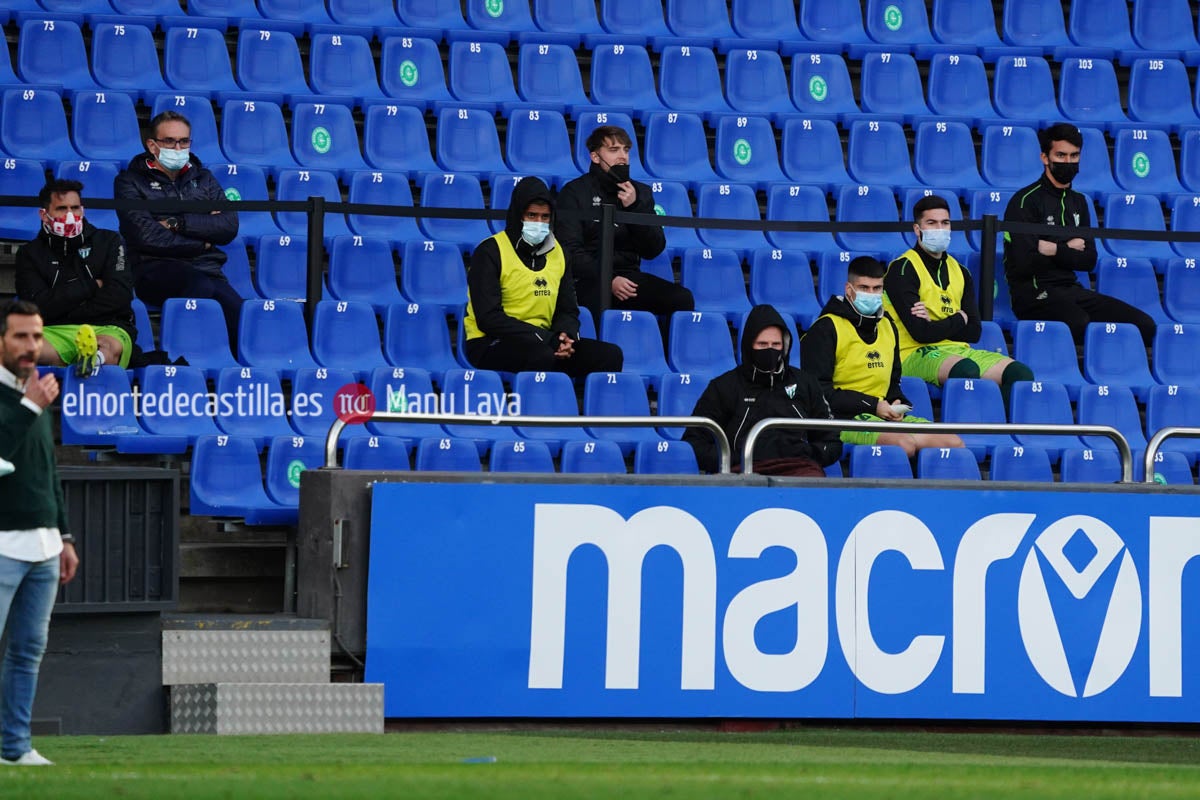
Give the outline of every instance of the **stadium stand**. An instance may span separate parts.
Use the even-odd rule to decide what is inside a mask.
[[[286,234],[281,236],[263,236],[256,247],[258,290],[262,297],[271,299],[300,301],[306,298],[307,239],[299,235],[294,236]]]
[[[668,339],[668,360],[675,372],[695,375],[710,379],[735,367],[734,348],[727,319],[722,315],[700,312],[676,312],[671,316]]]
[[[390,305],[406,302],[399,289],[391,249],[386,239],[379,239],[357,235],[334,237],[329,253],[328,286],[333,299],[366,302],[373,305],[377,314],[383,315]]]
[[[715,54],[709,48],[683,44],[665,46],[660,53],[659,74],[659,93],[667,107],[674,110],[696,113],[715,121],[715,116],[733,111],[725,100]]]
[[[418,303],[390,305],[384,319],[384,350],[387,360],[396,367],[418,367],[427,371],[441,386],[445,372],[460,367],[454,356],[444,313],[436,306],[425,306]]]
[[[396,207],[413,207],[414,203],[409,182],[403,173],[378,171],[360,171],[351,175],[348,202]],[[401,247],[405,242],[423,238],[417,226],[417,218],[352,213],[347,215],[347,222],[352,231],[362,236],[385,240],[394,248]]]
[[[403,103],[424,110],[435,104],[452,100],[446,81],[446,76],[437,42],[432,39],[416,36],[415,31],[413,36],[388,36],[383,40],[380,59],[380,82],[387,95]]]
[[[378,367],[387,365],[382,353],[380,335],[373,308],[368,304],[343,301],[323,300],[317,303],[312,322],[312,353],[319,366],[351,369],[363,375]]]
[[[687,249],[682,255],[681,283],[693,292],[696,311],[718,314],[731,321],[738,319],[751,308],[746,292],[740,257],[737,251],[720,248]]]
[[[317,367],[308,347],[308,334],[304,319],[302,306],[298,303],[268,300],[244,302],[241,312],[238,334],[238,352],[240,363],[250,367],[276,370],[290,378],[296,370]]]
[[[794,249],[772,249],[756,249],[751,256],[749,275],[749,294],[752,305],[765,304],[773,305],[781,314],[790,316],[806,330],[820,313],[821,305],[817,300],[809,258],[805,252]]]
[[[171,92],[164,79],[151,27],[134,24],[106,22],[95,25],[92,32],[91,47],[91,64],[98,85],[103,89],[128,93],[147,102],[152,101],[158,94]]]
[[[665,356],[662,336],[657,320],[653,314],[643,311],[625,311],[609,309],[601,314],[599,335],[601,340],[618,345],[624,354],[623,371],[641,376],[646,383],[655,384],[663,374],[670,372]]]
[[[860,116],[862,112],[857,102],[847,65],[837,49],[831,52],[821,52],[821,48],[814,43],[810,52],[798,52],[792,57],[791,78],[792,101],[803,116],[814,118],[833,118],[843,122]]]

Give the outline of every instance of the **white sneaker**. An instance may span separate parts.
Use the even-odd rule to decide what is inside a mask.
[[[35,749],[31,749],[16,759],[12,760],[0,758],[0,765],[15,766],[44,766],[53,765],[53,762],[39,754]]]

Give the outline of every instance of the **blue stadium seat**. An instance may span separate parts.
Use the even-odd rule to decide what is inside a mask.
[[[154,98],[150,114],[151,118],[165,110],[171,110],[186,116],[191,126],[191,152],[199,157],[208,168],[227,160],[220,148],[220,141],[212,103],[207,97],[181,94],[159,94]]]
[[[993,319],[1006,331],[1013,332],[1017,320],[1012,310],[1008,283],[1004,274],[1002,253],[997,251],[994,263],[994,273],[992,282],[993,304]],[[983,283],[980,278],[982,253],[968,252],[967,257],[967,265],[973,276],[977,287],[982,287]]]
[[[1075,422],[1070,399],[1065,386],[1056,382],[1035,380],[1018,382],[1012,386],[1010,421],[1014,423],[1031,424],[1053,424],[1073,426]],[[1016,433],[1013,438],[1022,446],[1044,449],[1053,463],[1057,463],[1063,449],[1082,448],[1084,443],[1077,436],[1067,435]]]
[[[1143,432],[1140,412],[1132,392],[1128,387],[1086,384],[1081,389],[1078,404],[1078,420],[1080,425],[1101,425],[1113,427],[1123,434],[1134,451],[1145,451],[1146,438]],[[1091,449],[1115,451],[1116,445],[1104,436],[1083,436],[1083,441],[1086,447]]]
[[[847,161],[848,171],[857,183],[876,185],[894,190],[921,185],[912,170],[908,146],[904,129],[899,122],[888,120],[864,120],[851,123],[847,147]]]
[[[421,193],[421,206],[427,208],[438,208],[443,207],[481,210],[485,208],[479,179],[473,175],[464,173],[428,174],[423,181]],[[492,235],[486,221],[481,219],[448,219],[428,217],[419,220],[420,228],[425,232],[426,238],[455,244],[464,249],[473,249],[478,243]]]
[[[334,237],[330,248],[328,280],[330,291],[334,299],[365,302],[374,305],[377,314],[383,315],[390,304],[407,302],[400,292],[391,248],[386,239],[378,239],[355,235]]]
[[[162,305],[160,336],[160,346],[172,360],[183,357],[189,365],[203,368],[211,378],[222,368],[235,366],[237,362],[229,350],[229,339],[224,317],[220,305],[213,299],[199,299],[169,298]]]
[[[529,416],[548,416],[579,417],[579,407],[573,382],[565,373],[549,372],[520,372],[515,375],[513,382],[513,393],[521,399],[521,414]],[[564,440],[587,440],[589,436],[582,427],[517,426],[515,430],[523,439],[534,440],[545,444],[556,457],[561,451]]]
[[[657,412],[659,416],[692,416],[696,403],[708,384],[707,378],[688,374],[667,373],[660,377]],[[685,428],[658,428],[659,433],[666,438],[677,440],[682,438]]]
[[[55,177],[80,181],[84,186],[83,195],[87,218],[94,226],[111,230],[118,230],[119,224],[115,211],[111,209],[88,208],[88,201],[96,198],[113,199],[113,180],[124,166],[124,162],[104,161],[59,161],[54,171]],[[31,194],[37,194],[41,187],[37,186]]]
[[[313,355],[320,366],[345,368],[364,373],[387,364],[382,354],[379,330],[374,311],[370,304],[327,300],[318,302],[313,316],[312,349]]]
[[[85,160],[107,160],[125,162],[141,137],[134,102],[129,95],[118,92],[105,92],[81,91],[75,94],[72,111],[72,137],[76,148]]]
[[[224,104],[221,128],[221,147],[231,163],[261,167],[277,177],[281,169],[293,169],[298,166],[292,155],[281,109],[278,104],[265,101],[251,101],[229,100]]]
[[[1187,0],[1137,0],[1132,6],[1132,36],[1142,48],[1148,50],[1161,50],[1166,49],[1181,52],[1190,64],[1194,64],[1198,47],[1192,9]]]
[[[21,22],[17,48],[16,73],[24,83],[61,86],[65,90],[95,90],[100,88],[91,75],[81,30],[79,23],[65,19],[51,19],[29,18]]]
[[[842,185],[854,182],[846,171],[844,154],[837,124],[830,119],[810,119],[790,118],[783,123],[781,147],[783,169],[792,180],[811,186],[819,187],[822,193],[827,193]]]
[[[1111,194],[1105,206],[1105,228],[1126,229],[1165,232],[1166,228],[1161,205],[1156,197],[1150,194]],[[1099,241],[1101,245],[1115,255],[1165,261],[1176,256],[1167,241],[1156,241],[1116,239]]]
[[[1060,108],[1067,119],[1079,125],[1087,125],[1109,129],[1128,121],[1121,104],[1119,87],[1112,62],[1101,58],[1066,58],[1061,65],[1058,95]]]
[[[808,44],[807,39],[799,30],[795,5],[789,0],[731,0],[731,24],[738,36],[753,43],[745,45],[776,51],[783,55],[791,55]]]
[[[384,349],[387,360],[393,365],[399,367],[419,367],[429,372],[440,386],[446,370],[455,369],[459,366],[453,354],[445,315],[439,308],[415,303],[390,306],[385,317],[385,330]]]
[[[523,178],[519,173],[510,175],[492,175],[491,180],[489,206],[493,212],[506,212],[511,202],[512,194],[515,187]],[[506,226],[506,219],[499,219],[493,218],[487,222],[494,233],[498,233],[504,230]]]
[[[770,115],[793,115],[797,113],[797,109],[790,99],[786,72],[778,52],[766,49],[746,49],[738,47],[727,52],[725,71],[726,89],[729,105],[739,113]]]
[[[238,26],[242,20],[247,20],[247,26],[252,24],[263,25],[262,16],[253,0],[189,0],[187,7],[187,24],[197,26],[217,24],[217,28],[223,32],[227,21]]]
[[[1062,115],[1057,105],[1056,92],[1049,65],[1043,57],[1031,55],[1010,55],[1004,54],[997,59],[993,79],[993,102],[1000,116],[1019,124],[1040,128],[1060,119]]]
[[[581,338],[596,339],[597,335],[595,324],[590,310],[585,306],[579,307],[579,323],[580,321],[579,333]],[[672,280],[675,279],[672,272]]]
[[[1114,53],[1122,55],[1139,49],[1131,34],[1129,5],[1128,0],[1090,0],[1086,2],[1072,0],[1067,29],[1069,37],[1076,45],[1092,51],[1097,57],[1112,58]]]
[[[1106,141],[1103,131],[1097,128],[1083,127],[1080,131],[1083,141],[1083,147],[1080,155],[1079,172],[1071,187],[1098,201],[1103,202],[1108,194],[1123,191],[1114,179]]]
[[[495,120],[491,112],[466,108],[443,108],[438,116],[436,151],[437,163],[447,172],[463,172],[484,175],[509,171],[502,156]]]
[[[649,180],[650,176],[644,167],[631,117],[626,113],[610,111],[582,111],[577,114],[575,122],[575,160],[581,172],[589,171],[591,162],[586,144],[588,136],[600,125],[611,125],[619,127],[628,132],[631,138],[630,163],[630,176],[636,180]]]
[[[95,24],[92,34],[92,68],[100,88],[130,93],[149,102],[159,93],[171,92],[163,79],[151,28],[145,25],[105,22]]]
[[[380,88],[373,55],[366,37],[341,33],[317,33],[312,36],[309,56],[311,85],[316,94],[353,97],[358,105],[368,101],[382,99],[385,95]]]
[[[1187,485],[1196,483],[1195,478],[1184,454],[1176,452],[1165,452],[1160,451],[1155,454],[1154,474],[1156,478],[1160,478],[1167,484],[1178,484]],[[1135,458],[1135,480],[1143,470]]]
[[[977,463],[969,450],[965,448],[924,448],[917,453],[917,478],[924,480],[981,480],[980,471]]]
[[[862,111],[875,118],[901,120],[906,123],[913,123],[915,118],[929,116],[931,112],[925,101],[925,93],[916,61],[907,53],[881,53],[875,52],[864,55],[860,82]]]
[[[1005,0],[1002,21],[1002,35],[1005,42],[1012,46],[1037,49],[1044,53],[1050,53],[1059,48],[1069,48],[1073,44],[1067,35],[1062,5],[1058,0]]]
[[[665,13],[667,25],[675,36],[704,47],[711,46],[714,40],[731,40],[735,35],[730,23],[728,7],[726,0],[665,0]]]
[[[634,457],[634,473],[639,474],[675,474],[696,475],[700,471],[696,461],[695,451],[689,444],[679,441],[660,440],[656,442],[647,441],[639,442],[636,447]]]
[[[650,417],[649,403],[644,382],[638,376],[626,371],[618,373],[593,373],[587,376],[584,387],[583,408],[584,416],[595,416]],[[615,441],[620,447],[623,456],[628,456],[640,442],[655,442],[660,439],[652,427],[599,427],[591,428],[584,426],[595,439]]]
[[[932,406],[929,384],[922,379],[914,376],[902,376],[900,385],[901,391],[908,399],[912,407],[911,414],[931,421],[935,419]]]
[[[1002,328],[996,321],[984,320],[981,324],[981,335],[979,340],[974,346],[975,348],[1000,353],[1007,356],[1009,352]]]
[[[996,423],[1003,424],[1007,422],[1003,401],[998,384],[990,380],[953,378],[946,381],[942,387],[941,416],[944,423]],[[977,461],[981,461],[990,453],[995,457],[996,452],[1016,445],[1011,436],[1000,433],[965,433],[960,435],[966,447],[972,451]]]
[[[984,63],[981,58],[973,54],[951,53],[936,53],[930,60],[927,84],[928,105],[932,112],[943,119],[958,119],[967,122],[977,128],[1000,123],[999,116],[990,99],[991,90]]]
[[[661,331],[654,315],[644,311],[624,311],[608,309],[601,314],[599,335],[601,340],[618,345],[624,354],[623,371],[641,376],[646,382],[654,383],[665,373],[670,372],[665,356]]]
[[[1154,195],[1165,201],[1169,201],[1172,195],[1184,193],[1185,189],[1180,183],[1176,173],[1175,160],[1169,135],[1166,131],[1155,129],[1124,129],[1116,132],[1113,156],[1115,179],[1126,191]]]
[[[913,472],[907,455],[901,447],[893,445],[872,445],[868,446],[855,446],[850,453],[849,462],[849,477],[854,478],[885,479],[913,479]]]
[[[665,109],[656,89],[655,80],[648,53],[641,44],[600,44],[593,50],[590,77],[590,89],[593,102],[598,106],[640,116],[650,112]]]
[[[62,98],[53,92],[42,89],[5,89],[0,102],[0,150],[13,157],[41,162],[80,159],[69,139]]]
[[[1145,421],[1147,440],[1160,429],[1168,427],[1200,427],[1200,386],[1157,385],[1151,389],[1146,405]],[[1180,452],[1187,458],[1189,465],[1195,465],[1200,451],[1200,439],[1190,439],[1179,437],[1173,437],[1162,443],[1161,452]]]
[[[149,352],[158,349],[147,307],[143,301],[134,296],[131,302],[131,306],[134,316],[136,332],[135,344],[145,352]]]
[[[556,188],[575,178],[579,174],[575,166],[565,119],[559,111],[543,109],[520,109],[512,111],[507,122],[505,142],[508,165],[516,173],[526,175],[538,175]]]
[[[366,109],[363,130],[363,153],[370,164],[379,169],[400,173],[418,180],[427,174],[440,171],[432,157],[424,115],[419,109],[408,105],[371,105]]]
[[[184,16],[178,0],[110,0],[112,8],[118,15],[125,16],[157,17],[160,24],[165,25],[167,20]],[[93,19],[93,30],[97,27]]]
[[[496,42],[477,42],[455,41],[450,44],[448,67],[449,89],[459,103],[476,107],[495,113],[498,107],[505,109],[522,103],[515,90],[512,72],[504,47]]]
[[[723,315],[698,312],[676,312],[671,316],[668,340],[668,351],[669,363],[676,373],[685,373],[712,379],[735,366],[734,350],[727,319]]]
[[[237,79],[246,91],[274,101],[291,103],[313,93],[305,79],[299,48],[295,36],[287,31],[247,28],[239,31],[236,59]]]
[[[359,149],[359,140],[351,109],[345,105],[303,102],[292,105],[292,141],[296,159],[302,167],[337,172],[348,178],[350,173],[368,168]]]
[[[397,28],[403,26],[396,14],[394,2],[378,3],[368,0],[329,0],[329,14],[335,23],[342,26],[375,29],[377,38],[382,38],[386,29]]]
[[[1152,349],[1152,368],[1155,379],[1161,384],[1190,385],[1200,386],[1200,326],[1193,324],[1173,324],[1159,325]]]
[[[323,0],[258,0],[261,13],[266,19],[282,22],[293,23],[310,28],[315,25],[331,26],[335,22],[328,16]]]
[[[280,201],[303,201],[312,196],[322,196],[329,202],[338,203],[342,201],[341,191],[334,173],[317,170],[283,169],[277,174],[276,199]],[[296,236],[307,236],[308,215],[302,211],[278,211],[276,215],[277,224],[286,233]],[[331,239],[337,236],[351,234],[344,214],[326,212],[324,218],[324,242],[327,247]]]
[[[992,214],[1002,219],[1004,215],[1007,205],[1013,194],[1013,190],[1002,190],[991,189],[987,190],[977,190],[972,194],[968,212],[971,219],[981,219],[986,214]],[[972,250],[982,249],[982,235],[980,231],[968,231],[966,235]]]
[[[153,395],[158,403],[164,402],[160,398],[199,398],[198,402],[189,402],[183,413],[175,413],[180,410],[177,404],[172,404],[171,413],[148,413],[144,402],[140,422],[146,432],[155,436],[184,437],[189,445],[194,446],[199,437],[220,434],[212,416],[207,413],[205,400],[209,393],[203,369],[191,366],[148,365],[141,370],[140,389],[143,399]]]
[[[1084,374],[1089,382],[1097,385],[1124,386],[1130,388],[1139,400],[1145,402],[1150,386],[1156,382],[1151,375],[1142,338],[1136,327],[1127,323],[1100,323],[1089,323],[1085,334],[1084,351]]]
[[[468,39],[475,31],[487,33],[503,44],[507,44],[512,38],[522,34],[530,34],[537,30],[530,13],[528,1],[495,3],[488,0],[466,0],[466,21],[474,32],[461,34],[461,38]]]
[[[689,217],[694,215],[686,187],[681,183],[669,181],[655,181],[651,184],[657,210],[661,207],[663,215]],[[680,255],[685,249],[704,246],[700,240],[696,228],[668,226],[664,228],[667,244],[666,251],[673,256]]]
[[[350,203],[402,207],[413,207],[414,203],[408,181],[403,173],[393,172],[361,171],[351,176],[348,199]],[[402,246],[404,242],[422,238],[415,217],[404,217],[361,214],[348,214],[347,219],[351,230],[359,235],[387,241],[393,248]]]
[[[803,116],[814,118],[849,119],[861,115],[846,63],[838,53],[800,52],[792,57],[791,75],[792,101]]]
[[[725,100],[715,55],[711,49],[689,45],[670,45],[662,49],[659,68],[659,87],[661,96],[667,108],[699,114],[711,119],[721,113],[732,113],[731,109]]]
[[[824,191],[816,186],[804,185],[775,185],[768,190],[767,219],[771,221],[781,221],[829,223],[828,207]],[[775,246],[787,250],[798,250],[817,256],[826,252],[834,252],[840,249],[832,234],[826,231],[768,231],[767,237]]]
[[[1171,213],[1171,230],[1177,232],[1200,233],[1200,195],[1180,195],[1175,197],[1170,205]],[[1193,241],[1187,242],[1177,240],[1170,243],[1173,250],[1182,257],[1195,259],[1200,256],[1200,242]],[[1165,270],[1166,266],[1160,262],[1160,268]]]
[[[866,221],[889,222],[899,222],[895,195],[885,186],[842,186],[837,195],[836,218],[838,222]],[[836,239],[844,249],[881,253],[888,258],[908,248],[902,234],[897,232],[853,233],[838,233]]]
[[[564,444],[560,470],[565,474],[625,474],[627,470],[621,450],[617,443],[610,441],[569,441]]]
[[[960,197],[969,197],[972,190],[988,185],[981,177],[976,163],[975,148],[970,128],[964,123],[955,121],[943,122],[927,121],[916,126],[916,136],[914,144],[913,161],[916,176],[928,187],[953,187]]]
[[[965,49],[979,48],[990,62],[995,56],[989,56],[989,51],[1003,47],[995,28],[995,11],[991,0],[934,0],[930,20],[931,30],[936,40]]]
[[[462,307],[467,301],[466,271],[464,267],[461,251],[450,245],[430,241],[410,240],[404,244],[401,262],[401,287],[404,297],[411,302],[439,309],[444,314],[448,314]]]
[[[266,177],[263,168],[251,165],[223,164],[212,163],[207,165],[224,189],[226,198],[232,201],[265,201],[269,199],[267,191]],[[238,241],[254,247],[262,236],[278,236],[282,234],[270,212],[251,212],[239,211],[239,222]]]
[[[231,244],[219,247],[226,254],[226,261],[222,268],[224,275],[241,298],[257,300],[261,298],[252,278],[247,249],[240,239],[235,239]]]
[[[697,216],[701,218],[732,219],[760,221],[757,198],[752,186],[744,184],[707,183],[700,186],[697,193]],[[701,228],[698,235],[709,247],[734,249],[740,251],[740,256],[745,259],[753,250],[769,246],[761,231],[712,228]]]
[[[164,77],[169,85],[182,93],[210,97],[223,92],[242,92],[234,79],[223,31],[202,27],[170,27],[165,32],[163,52],[164,66]]]
[[[406,471],[411,469],[408,451],[410,446],[406,440],[392,436],[368,436],[348,441],[344,449],[343,464],[344,469],[380,471]]]
[[[1095,273],[1097,281],[1096,291],[1102,294],[1118,298],[1149,314],[1160,325],[1170,323],[1171,319],[1163,309],[1157,278],[1153,264],[1148,259],[1099,257]]]
[[[1200,270],[1196,270],[1196,260],[1179,258],[1168,261],[1163,284],[1163,302],[1165,311],[1173,320],[1183,323],[1200,323]]]
[[[378,367],[372,370],[368,378],[368,388],[375,399],[377,412],[401,414],[430,413],[441,413],[441,401],[439,395],[435,393],[429,372],[421,368],[410,366],[398,367]],[[444,435],[442,428],[433,423],[393,422],[372,418],[364,423],[368,433],[401,442],[406,451],[411,450],[417,441],[427,437]]]
[[[219,403],[215,417],[216,425],[227,435],[253,438],[258,451],[262,451],[274,436],[293,436],[294,432],[287,420],[285,398],[278,373],[274,370],[248,367],[227,367],[219,371],[216,382],[216,390],[219,397],[231,398],[229,402]]]
[[[402,23],[409,28],[420,29],[430,32],[457,32],[470,29],[463,16],[459,0],[397,0],[397,13]]]
[[[507,399],[500,374],[491,370],[475,369],[454,369],[446,372],[442,389],[442,411],[448,413],[495,418],[507,412]],[[446,424],[444,428],[448,434],[461,440],[474,441],[480,456],[485,455],[495,442],[513,439],[517,435],[512,427],[494,424],[484,425]]]
[[[919,57],[926,57],[940,50],[951,49],[936,43],[930,30],[928,14],[924,0],[867,0],[864,11],[865,28],[869,38],[892,49],[894,53],[914,49]]]
[[[352,370],[331,368],[298,368],[292,381],[290,420],[297,433],[318,443],[322,450],[331,425],[337,419],[339,390],[359,382]],[[347,442],[355,438],[366,438],[371,435],[362,424],[347,424],[339,436],[338,447],[344,447]]]
[[[726,249],[701,248],[688,250],[683,253],[681,269],[681,284],[693,292],[696,311],[723,315],[732,322],[751,309],[746,292],[740,257],[737,251]]]
[[[202,436],[197,440],[191,463],[189,512],[196,515],[244,518],[248,525],[279,525],[294,522],[295,511],[278,505],[269,499],[264,489],[258,448],[252,439],[236,436]]]
[[[1200,118],[1196,113],[1192,102],[1193,94],[1185,65],[1179,59],[1160,59],[1138,58],[1131,64],[1128,82],[1128,110],[1131,119],[1177,133],[1181,126],[1191,126],[1200,125]]]
[[[864,30],[861,6],[857,3],[830,3],[819,0],[801,0],[799,11],[799,26],[803,35],[813,42],[836,45],[841,49],[854,45],[866,45],[872,43]]]
[[[795,318],[804,329],[808,328],[820,313],[821,305],[815,296],[813,278],[808,256],[805,252],[793,249],[761,249],[754,251],[751,260],[749,279],[749,294],[752,305],[767,304],[773,305],[780,313]]]
[[[583,88],[578,60],[573,47],[565,44],[527,43],[520,46],[518,57],[518,92],[523,99],[542,108],[560,108],[573,115],[576,109],[588,109],[591,104]]]
[[[65,370],[62,397],[75,399],[73,413],[62,413],[61,418],[61,439],[63,445],[82,445],[88,447],[112,447],[123,453],[182,453],[188,448],[187,436],[160,436],[147,434],[140,424],[134,411],[145,411],[145,405],[138,409],[134,407],[132,389],[127,371],[115,365],[106,365],[101,367],[98,373],[85,378],[78,377],[72,369]]]
[[[380,78],[383,90],[389,96],[403,101],[403,105],[424,109],[435,103],[453,101],[446,83],[446,78],[437,42],[429,38],[402,36],[389,36],[383,40],[380,62]]]
[[[603,27],[611,33],[628,37],[631,42],[640,42],[652,37],[671,37],[672,33],[666,25],[663,13],[663,3],[658,0],[600,0],[600,20]]]
[[[677,113],[657,112],[645,116],[645,159],[647,169],[651,175],[667,180],[680,181],[694,185],[719,180],[709,161],[708,148],[704,124],[699,115],[681,112]]]
[[[308,334],[303,315],[303,307],[300,303],[271,300],[250,300],[242,305],[238,334],[238,352],[240,362],[246,366],[274,370],[288,376],[299,369],[316,367],[308,346]]]
[[[1065,450],[1062,455],[1061,476],[1062,483],[1116,483],[1121,481],[1121,466],[1118,454],[1114,451],[1086,449]]]
[[[415,469],[421,471],[472,472],[482,471],[479,452],[470,440],[445,437],[430,437],[420,440],[417,446]]]
[[[1046,382],[1056,382],[1065,385],[1073,402],[1078,396],[1079,388],[1085,381],[1080,371],[1073,338],[1065,322],[1056,321],[1019,320],[1013,330],[1014,358],[1028,366],[1039,380]]]
[[[848,275],[848,268],[849,262],[859,255],[845,251],[839,251],[834,253],[823,254],[818,263],[817,290],[817,299],[824,304],[831,297],[843,294]]]
[[[598,18],[596,6],[593,0],[533,0],[532,7],[533,18],[538,27],[547,34],[554,37],[553,41],[569,45],[573,50],[582,35],[589,42],[594,42],[597,37],[602,39],[607,35]]]
[[[298,519],[299,491],[302,471],[317,469],[324,465],[324,441],[314,437],[280,436],[272,439],[267,449],[265,477],[265,486],[268,499],[291,512],[287,524],[296,524]]]
[[[1048,454],[1039,448],[1014,445],[1006,447],[998,447],[992,457],[989,472],[989,480],[994,481],[1052,483],[1053,479],[1052,466]]]
[[[519,473],[554,473],[555,469],[552,455],[546,443],[541,441],[513,440],[498,442],[492,447],[489,463],[490,472]]]
[[[788,180],[780,167],[774,131],[769,120],[764,117],[743,117],[723,116],[717,123],[716,140],[714,149],[716,171],[730,180],[754,184],[764,190],[770,183]]]
[[[983,179],[993,187],[1012,190],[1023,187],[1031,181],[1031,166],[1034,154],[1040,153],[1037,131],[1028,126],[989,126],[983,131],[981,150],[981,171]],[[999,216],[1004,216],[1002,207]]]

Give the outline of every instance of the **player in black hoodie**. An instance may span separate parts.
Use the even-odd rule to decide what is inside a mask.
[[[740,365],[713,379],[698,400],[692,415],[713,419],[723,428],[733,449],[733,465],[739,468],[746,435],[758,420],[774,417],[832,419],[829,406],[815,381],[808,375],[788,365],[788,357],[793,343],[783,319],[772,305],[759,305],[752,309],[743,328]],[[824,467],[838,460],[842,447],[836,431],[776,428],[758,438],[754,454],[755,473],[824,477]],[[692,446],[701,470],[715,472],[718,467],[718,450],[709,432],[695,428],[686,430],[683,439]]]

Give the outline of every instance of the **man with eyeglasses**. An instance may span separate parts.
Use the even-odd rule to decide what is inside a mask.
[[[220,304],[226,321],[231,348],[236,352],[237,329],[242,299],[223,274],[226,255],[217,246],[231,243],[238,234],[238,213],[220,210],[179,212],[140,210],[118,210],[121,232],[125,240],[138,297],[151,304],[160,305],[168,298],[212,298]],[[224,201],[225,193],[213,175],[191,151],[191,125],[183,115],[165,110],[150,121],[144,152],[134,157],[114,181],[114,198],[166,201]]]

